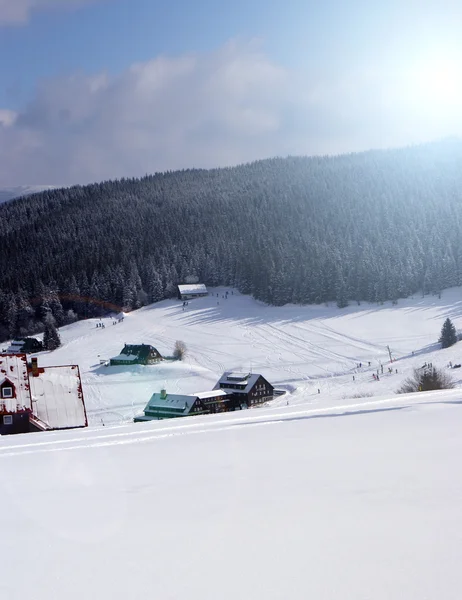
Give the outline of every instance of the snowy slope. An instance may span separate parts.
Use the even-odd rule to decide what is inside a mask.
[[[94,319],[61,329],[63,348],[39,355],[41,364],[80,363],[92,427],[86,430],[0,437],[0,510],[5,517],[2,530],[0,597],[10,600],[61,598],[68,600],[143,600],[147,598],[185,600],[307,600],[460,599],[462,592],[462,574],[459,564],[462,553],[462,482],[459,463],[462,452],[462,389],[399,396],[392,393],[415,364],[460,362],[461,344],[441,351],[433,344],[447,315],[461,327],[460,289],[447,290],[441,298],[407,299],[395,307],[362,305],[340,310],[335,307],[267,307],[234,292],[231,298],[211,297],[191,301],[184,312],[180,301],[168,301],[131,313],[120,324],[98,328]],[[244,370],[250,366],[290,393],[259,409],[139,424],[124,424],[162,384],[172,391],[196,391],[210,388],[224,369]],[[186,362],[142,367],[104,367],[98,361],[118,354],[124,343],[151,343],[170,355],[175,339],[183,339],[191,352]],[[387,357],[389,343],[399,372],[373,382],[372,373]],[[372,366],[356,369],[358,361]]]
[[[147,598],[185,600],[307,600],[375,600],[440,598],[458,600],[462,593],[462,574],[459,565],[462,548],[462,482],[460,472],[462,408],[459,391],[401,396],[325,410],[290,406],[111,428],[0,437],[0,506],[4,519],[0,552],[2,568],[1,597],[11,600],[60,598],[68,600],[143,600]]]
[[[399,301],[397,307],[387,303],[382,306],[363,304],[339,310],[335,305],[270,307],[235,292],[224,300],[223,289],[213,290],[213,296],[192,300],[183,312],[181,300],[164,301],[131,313],[120,324],[112,325],[111,319],[104,319],[105,328],[96,327],[98,320],[79,322],[60,330],[64,346],[52,353],[38,354],[40,363],[46,365],[79,363],[83,378],[83,386],[90,424],[116,424],[130,421],[145,405],[152,394],[165,386],[170,393],[191,393],[211,389],[224,370],[261,372],[270,382],[290,393],[274,401],[272,405],[334,406],[356,396],[392,395],[413,368],[429,362],[444,368],[450,360],[454,363],[462,363],[462,342],[447,350],[439,350],[437,342],[444,319],[448,316],[462,329],[462,289],[454,288],[443,293],[442,297],[417,297]],[[189,351],[186,361],[149,366],[131,366],[101,367],[100,361],[118,355],[126,342],[152,344],[164,355],[171,355],[175,340],[184,340]],[[393,364],[393,374],[388,374],[388,344],[396,360]],[[384,373],[379,382],[373,381],[372,374],[383,362]],[[458,382],[462,376],[458,369],[451,372]],[[361,370],[355,367],[362,362]]]

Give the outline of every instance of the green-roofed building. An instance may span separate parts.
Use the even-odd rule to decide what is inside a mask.
[[[139,422],[187,416],[191,414],[198,414],[209,411],[204,410],[201,402],[194,396],[189,395],[169,394],[164,389],[159,393],[154,393],[146,406],[144,410],[144,415],[135,417],[134,421]]]
[[[125,365],[134,365],[138,364],[145,365],[153,364],[163,360],[163,358],[156,348],[150,345],[143,344],[139,345],[132,345],[126,344],[119,355],[110,359],[110,366]]]
[[[144,414],[134,418],[134,422],[143,422],[147,421],[189,416],[201,414],[206,414],[218,412],[223,412],[227,410],[226,404],[229,398],[228,394],[222,390],[215,390],[207,392],[190,394],[167,394],[166,390],[162,389],[159,393],[154,393],[144,409]]]

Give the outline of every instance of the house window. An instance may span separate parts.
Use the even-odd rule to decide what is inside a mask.
[[[12,387],[4,387],[2,391],[2,397],[5,398],[12,398],[13,396],[13,391]]]
[[[4,415],[3,418],[3,424],[6,425],[12,425],[13,421],[13,419],[12,415]]]

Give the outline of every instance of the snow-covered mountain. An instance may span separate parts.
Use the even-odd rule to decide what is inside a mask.
[[[85,430],[0,437],[1,492],[0,508],[5,516],[0,554],[4,572],[0,586],[4,598],[38,598],[122,600],[151,597],[185,600],[267,600],[321,598],[327,600],[461,598],[462,575],[457,558],[462,555],[462,489],[459,476],[462,447],[462,408],[459,370],[449,370],[459,386],[455,390],[399,395],[394,393],[406,375],[427,361],[446,369],[449,361],[461,363],[462,343],[441,351],[436,343],[443,321],[448,315],[459,328],[462,324],[461,289],[446,290],[441,297],[410,298],[393,305],[282,307],[270,307],[234,292],[226,299],[219,288],[211,296],[191,301],[185,309],[179,301],[164,301],[132,313],[116,325],[103,318],[104,327],[96,327],[97,320],[83,321],[61,329],[63,346],[52,353],[40,353],[39,364],[80,363],[91,427]],[[252,368],[289,393],[265,407],[251,410],[130,425],[130,419],[162,385],[172,392],[209,390],[223,370]],[[118,354],[124,343],[150,343],[169,355],[176,339],[184,340],[190,352],[185,362],[141,367],[105,367],[99,361]],[[395,360],[388,373],[388,344]],[[372,379],[378,368],[380,381]]]
[[[4,188],[0,188],[0,204],[7,201],[18,197],[25,196],[44,191],[51,189],[55,189],[56,186],[48,186],[44,185],[40,186],[30,186],[25,185],[21,186],[17,186]]]

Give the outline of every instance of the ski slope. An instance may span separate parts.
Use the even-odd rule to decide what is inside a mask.
[[[462,409],[459,390],[345,403],[337,408],[281,407],[115,427],[3,437],[0,441],[0,507],[4,518],[0,556],[2,566],[1,597],[13,600],[52,598],[114,600],[156,598],[182,600],[274,600],[315,598],[319,600],[460,599],[462,591],[462,575],[459,565],[462,548],[462,482],[460,472]]]
[[[2,530],[0,598],[143,600],[150,598],[182,600],[307,600],[459,599],[462,594],[462,575],[459,565],[462,549],[462,480],[459,475],[462,450],[462,389],[404,395],[393,394],[406,375],[426,361],[441,366],[460,361],[461,345],[440,351],[434,343],[447,315],[460,327],[460,289],[446,290],[442,298],[407,299],[396,306],[306,307],[267,307],[235,292],[227,301],[221,295],[191,301],[184,312],[181,302],[166,301],[129,314],[121,323],[100,328],[93,319],[61,329],[63,346],[55,352],[39,354],[41,364],[80,363],[91,424],[88,429],[0,437],[0,510],[5,517]],[[126,424],[160,386],[188,392],[210,388],[224,369],[244,369],[252,367],[288,393],[264,407],[245,411],[136,424]],[[146,367],[104,367],[98,362],[118,354],[124,343],[151,343],[169,355],[176,339],[183,339],[189,348],[188,360]],[[396,359],[393,374],[374,382],[372,374],[388,356],[388,343]]]
[[[44,365],[79,363],[90,426],[126,424],[142,410],[152,394],[165,386],[169,393],[190,393],[212,389],[224,370],[260,372],[278,388],[286,390],[287,394],[272,402],[272,406],[334,406],[354,397],[367,398],[393,394],[413,369],[427,362],[445,368],[449,361],[462,363],[462,344],[441,351],[437,342],[444,319],[449,316],[457,327],[462,329],[462,289],[456,288],[445,291],[440,299],[436,296],[418,297],[400,300],[397,306],[361,304],[339,309],[334,305],[270,307],[231,290],[228,299],[223,298],[225,288],[219,288],[209,297],[192,300],[183,312],[181,300],[164,301],[127,314],[123,322],[113,325],[111,318],[103,319],[104,328],[96,327],[99,319],[83,321],[61,329],[62,347],[52,353],[39,353],[39,362]],[[103,366],[100,361],[118,355],[125,343],[154,345],[165,357],[172,354],[175,340],[185,341],[189,354],[184,362],[167,362],[151,366]],[[388,344],[396,361],[392,365],[393,373],[388,375],[389,361]],[[459,384],[462,376],[457,369],[450,372]],[[374,381],[371,375],[379,370],[380,381]]]

